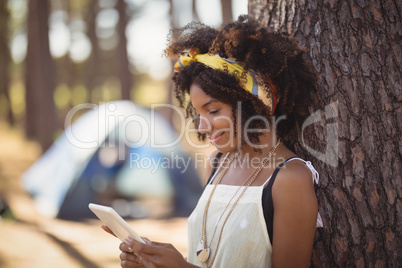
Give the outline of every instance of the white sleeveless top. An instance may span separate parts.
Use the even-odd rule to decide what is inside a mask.
[[[271,245],[263,212],[262,203],[262,192],[269,179],[261,186],[250,186],[243,195],[226,222],[217,254],[212,267],[225,267],[236,268],[251,267],[255,268],[262,267],[271,267],[272,245]],[[207,218],[207,243],[211,250],[209,260],[210,261],[214,256],[222,225],[232,205],[240,194],[244,186],[238,191],[239,186],[218,184],[209,207]],[[206,264],[199,261],[196,253],[197,247],[202,239],[202,231],[203,217],[205,206],[214,186],[210,182],[206,187],[196,207],[188,219],[188,262],[201,267],[206,267]],[[309,167],[313,174],[313,180],[318,183],[318,173],[310,163],[299,158],[293,158],[288,161],[296,159],[302,160]],[[317,218],[317,226],[322,226],[321,217]],[[211,239],[215,229],[216,224],[218,225],[211,245]],[[226,210],[222,216],[222,214],[231,199],[231,203]],[[232,198],[237,191],[236,197]]]

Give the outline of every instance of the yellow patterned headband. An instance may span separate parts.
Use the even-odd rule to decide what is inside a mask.
[[[191,49],[187,55],[180,57],[178,61],[174,66],[174,70],[177,72],[180,68],[188,65],[194,62],[200,62],[214,69],[221,70],[233,75],[239,79],[242,87],[248,92],[256,96],[267,106],[271,108],[272,114],[274,113],[278,100],[276,96],[276,90],[275,86],[271,82],[267,85],[269,89],[271,94],[267,95],[262,85],[258,83],[257,78],[258,75],[249,70],[247,71],[241,66],[235,62],[231,60],[222,58],[218,56],[209,54],[198,54],[198,49]]]

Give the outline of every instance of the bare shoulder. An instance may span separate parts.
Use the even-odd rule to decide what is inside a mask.
[[[296,197],[302,195],[315,195],[313,182],[312,178],[313,175],[311,171],[303,161],[298,160],[290,161],[283,166],[278,174],[274,184],[273,185],[273,197],[278,196],[287,197],[291,196]]]
[[[284,183],[295,183],[300,184],[298,183],[305,184],[313,185],[312,176],[313,174],[305,162],[296,159],[292,161],[290,161],[283,166],[278,174],[277,179],[277,180],[284,181]]]

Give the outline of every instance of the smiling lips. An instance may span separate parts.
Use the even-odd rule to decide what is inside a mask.
[[[223,132],[219,134],[213,138],[210,136],[208,136],[209,139],[211,144],[216,144],[217,142],[221,137],[221,136],[225,133]]]

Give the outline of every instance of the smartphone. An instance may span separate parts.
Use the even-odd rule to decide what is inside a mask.
[[[111,231],[123,242],[127,237],[131,237],[137,241],[145,244],[144,240],[143,240],[125,220],[111,207],[90,203],[88,208],[107,226],[108,226]]]

